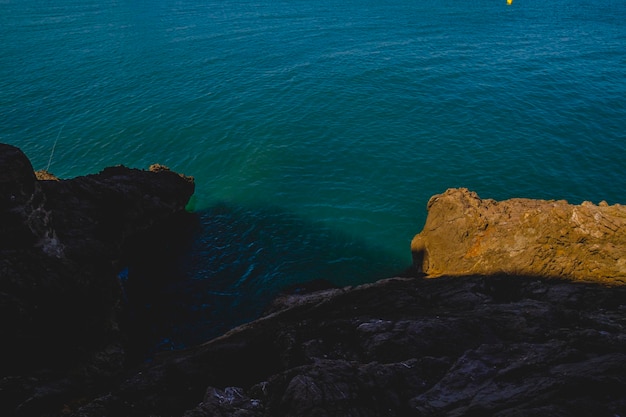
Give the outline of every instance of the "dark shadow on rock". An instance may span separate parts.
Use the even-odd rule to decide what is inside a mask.
[[[180,349],[198,344],[220,335],[238,325],[258,318],[271,300],[282,291],[306,292],[323,287],[334,287],[371,281],[393,275],[397,272],[393,269],[400,261],[382,251],[328,229],[322,225],[309,222],[281,209],[272,207],[250,208],[220,204],[211,208],[174,221],[149,234],[143,234],[128,242],[123,251],[127,257],[122,275],[127,299],[127,306],[124,325],[133,347],[135,360],[159,351]]]
[[[527,416],[539,415],[608,416],[621,415],[626,409],[626,352],[626,287],[608,288],[600,285],[524,276],[468,276],[431,279],[393,278],[353,288],[326,289],[301,295],[299,302],[279,303],[272,313],[204,344],[186,350],[163,353],[109,395],[97,399],[76,414],[83,417],[106,415],[112,410],[125,415],[148,416],[157,413],[190,416],[284,416],[307,415],[334,416],[456,416],[460,415]]]
[[[104,169],[101,173],[62,180],[48,174],[36,176],[28,159],[19,149],[10,145],[0,144],[0,314],[3,318],[0,322],[0,415],[44,416],[58,414],[66,401],[97,392],[120,376],[124,369],[125,354],[118,325],[118,316],[121,300],[121,290],[114,266],[121,258],[120,247],[125,239],[156,226],[173,214],[182,212],[194,189],[193,179],[170,171],[161,167],[157,170],[139,170],[120,166]]]

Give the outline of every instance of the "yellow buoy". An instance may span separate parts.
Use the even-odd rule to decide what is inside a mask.
[[[507,0],[507,5],[511,5],[513,1],[514,0]]]

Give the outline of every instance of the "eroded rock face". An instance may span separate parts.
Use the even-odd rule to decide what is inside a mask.
[[[492,274],[534,275],[549,277],[569,277],[576,280],[596,281],[611,285],[626,285],[626,207],[618,204],[610,206],[604,202],[597,205],[587,202],[580,205],[572,205],[564,201],[550,201],[517,198],[499,202],[491,199],[481,199],[477,194],[466,189],[449,189],[445,193],[431,197],[428,206],[428,216],[423,231],[414,238],[411,245],[416,269],[430,276],[447,275]]]
[[[22,249],[37,246],[49,255],[59,257],[63,255],[62,246],[54,244],[56,237],[50,223],[50,211],[45,208],[46,198],[36,178],[30,161],[19,149],[9,145],[0,144],[0,249]]]
[[[92,383],[119,373],[123,369],[124,351],[120,344],[117,316],[122,297],[116,266],[122,254],[120,249],[126,239],[182,212],[194,190],[193,180],[158,166],[150,172],[120,166],[106,169],[97,174],[62,181],[48,174],[36,176],[28,158],[16,147],[0,143],[0,318],[0,415],[48,415],[44,408],[63,401],[68,392],[76,393]]]

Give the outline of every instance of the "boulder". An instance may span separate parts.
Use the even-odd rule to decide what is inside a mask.
[[[474,192],[462,188],[448,190],[442,194],[433,196],[428,203],[428,215],[424,228],[411,242],[415,269],[431,277],[443,275],[494,274],[529,275],[548,277],[567,277],[575,280],[594,281],[609,285],[626,285],[626,206],[618,204],[612,205],[602,202],[597,205],[587,202],[577,205],[569,204],[565,201],[541,200],[518,198],[502,201],[481,198]]]

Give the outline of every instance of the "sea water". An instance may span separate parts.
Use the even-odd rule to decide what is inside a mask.
[[[146,306],[171,319],[157,330],[162,348],[177,347],[220,333],[259,314],[266,302],[285,286],[320,278],[338,285],[353,285],[396,274],[410,265],[410,240],[423,226],[428,198],[450,187],[467,187],[485,198],[523,197],[626,204],[626,2],[619,0],[493,0],[343,0],[165,0],[143,1],[105,0],[0,0],[0,141],[21,147],[35,166],[65,178],[92,173],[117,163],[143,169],[156,162],[195,177],[197,189],[190,206],[199,218],[187,251],[176,257],[177,284],[162,287],[160,301],[146,301]]]

